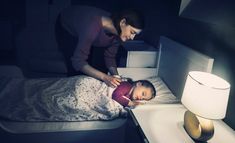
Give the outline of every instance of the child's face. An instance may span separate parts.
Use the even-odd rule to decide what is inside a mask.
[[[151,88],[142,86],[141,83],[137,83],[136,87],[133,89],[132,96],[132,100],[150,100],[152,97],[152,90]]]

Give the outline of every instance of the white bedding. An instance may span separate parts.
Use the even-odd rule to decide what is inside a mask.
[[[152,99],[151,100],[146,102],[146,104],[162,104],[179,103],[180,101],[180,99],[179,99],[175,96],[173,94],[169,89],[165,83],[163,82],[161,78],[156,76],[153,76],[148,78],[145,80],[149,80],[154,86],[156,90],[156,96]]]
[[[91,77],[83,76],[74,76],[76,77],[64,78],[52,78],[32,79],[28,79],[2,78],[0,82],[0,117],[10,120],[15,121],[79,121],[102,120],[110,120],[126,114],[125,109],[119,104],[111,98],[107,96],[108,88],[105,83],[95,79]]]
[[[32,133],[37,132],[35,133],[42,132],[54,132],[69,131],[88,130],[107,129],[111,129],[116,128],[124,124],[126,120],[123,118],[117,118],[117,119],[109,121],[93,121],[73,122],[22,122],[6,121],[2,120],[0,123],[0,126],[5,130],[9,132],[16,133]],[[157,94],[155,98],[149,101],[145,102],[147,104],[158,104],[175,103],[180,101],[173,95],[169,89],[161,79],[161,78],[154,76],[147,78],[151,83],[152,82],[155,87],[157,92],[156,91]]]

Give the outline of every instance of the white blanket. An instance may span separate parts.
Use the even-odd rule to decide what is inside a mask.
[[[108,88],[105,83],[90,77],[84,76],[74,76],[76,77],[64,78],[53,78],[31,79],[22,79],[0,78],[0,116],[5,119],[17,121],[67,121],[102,120],[110,120],[120,116],[125,116],[127,112],[120,104],[108,97]]]

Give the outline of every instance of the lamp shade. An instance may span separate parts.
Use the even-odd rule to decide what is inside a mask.
[[[225,117],[227,106],[229,95],[230,89],[230,85],[228,82],[221,78],[213,74],[204,72],[196,71],[190,71],[188,75],[186,81],[183,93],[181,100],[182,104],[189,110],[195,114],[202,117],[210,119],[222,119]]]

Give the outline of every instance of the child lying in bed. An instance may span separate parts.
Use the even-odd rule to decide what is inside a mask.
[[[138,101],[141,100],[149,100],[153,98],[156,94],[156,91],[152,83],[147,80],[141,80],[135,81],[127,80],[129,81],[124,81],[113,91],[112,96],[113,99],[125,107],[127,106],[130,107],[134,107],[137,105],[141,104],[142,103]]]
[[[80,75],[81,76],[77,76],[66,78],[42,78],[38,79],[10,78],[0,78],[0,85],[1,89],[0,96],[0,117],[16,121],[67,121],[110,120],[120,116],[125,116],[127,112],[122,106],[128,106],[133,107],[139,104],[136,100],[149,100],[155,95],[155,91],[152,85],[146,81],[127,82],[123,82],[113,91],[113,100],[108,93],[110,88],[103,82],[94,78]],[[113,102],[114,99],[118,102]]]

